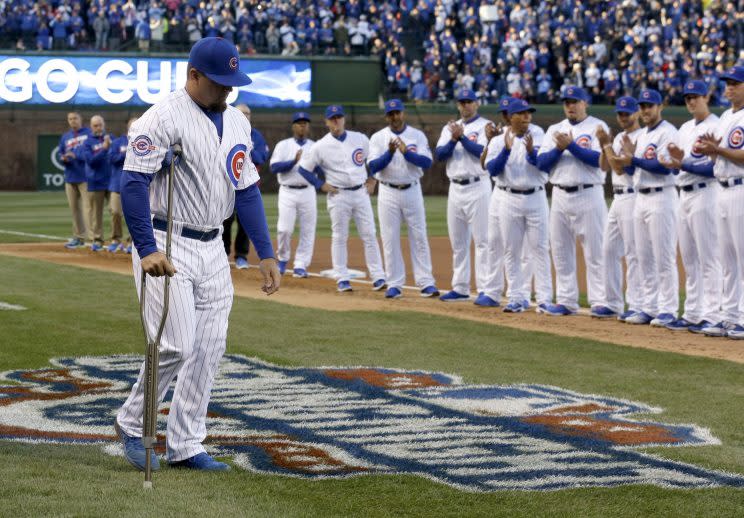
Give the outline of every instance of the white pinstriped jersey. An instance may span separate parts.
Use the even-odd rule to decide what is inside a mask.
[[[176,164],[173,215],[174,221],[184,223],[196,229],[210,229],[220,227],[223,221],[233,213],[235,197],[234,191],[247,188],[259,180],[259,176],[249,157],[252,146],[250,135],[250,123],[240,111],[229,105],[223,113],[223,132],[221,140],[214,124],[188,94],[184,88],[170,94],[146,111],[131,127],[129,133],[129,145],[124,166],[125,170],[149,174],[157,173],[169,147],[175,144],[181,144],[183,156]],[[150,187],[151,212],[162,217],[166,217],[167,207],[167,174],[155,174]]]
[[[683,160],[703,163],[708,161],[710,157],[694,152],[694,147],[699,137],[708,132],[715,133],[720,120],[715,114],[710,114],[706,119],[697,123],[694,119],[686,122],[680,128],[678,134],[678,142],[679,146],[684,152]],[[683,186],[708,180],[704,177],[681,170],[676,178],[676,185]]]
[[[303,151],[303,156],[308,153],[315,141],[307,139],[301,144],[293,137],[282,140],[277,143],[272,153],[270,161],[270,165],[281,162],[294,160],[297,153],[301,148]],[[309,185],[305,178],[300,175],[298,171],[299,167],[299,162],[294,164],[291,170],[283,173],[278,173],[278,181],[280,185]]]
[[[574,140],[580,147],[600,152],[602,147],[596,137],[596,131],[598,127],[602,127],[609,134],[609,127],[602,121],[592,116],[587,116],[583,121],[573,124],[567,119],[549,127],[545,134],[540,153],[548,152],[556,147],[552,136],[557,133],[570,133]],[[604,184],[605,174],[599,167],[593,167],[581,161],[573,155],[566,149],[550,173],[550,182],[555,185],[570,186],[585,184]]]
[[[512,146],[504,171],[493,179],[496,186],[504,186],[516,189],[528,189],[544,185],[547,181],[547,175],[538,169],[527,161],[527,152],[523,138],[515,136]],[[504,148],[504,133],[493,138],[489,144],[486,160],[486,164],[497,157]],[[529,129],[533,139],[533,146],[538,152],[544,138],[544,132],[539,126],[530,124]]]
[[[365,165],[369,149],[369,139],[363,134],[359,132],[346,130],[344,141],[339,140],[329,132],[312,146],[308,152],[303,152],[299,165],[304,169],[311,172],[318,166],[325,172],[326,182],[336,187],[345,188],[356,186],[365,182],[367,177],[367,171]]]
[[[389,142],[396,138],[400,138],[406,145],[407,149],[417,154],[432,158],[432,154],[425,134],[421,131],[408,125],[400,133],[396,133],[388,126],[373,134],[370,140],[369,160],[373,160],[378,158],[387,151]],[[396,150],[390,163],[386,167],[375,174],[376,179],[397,184],[404,184],[411,183],[423,176],[423,169],[406,160],[400,151]]]
[[[643,129],[644,128],[638,128],[638,129],[628,134],[625,130],[616,135],[613,141],[612,147],[616,155],[622,155],[622,138],[627,134],[629,138],[632,142],[636,142]],[[628,188],[633,187],[633,176],[627,174],[619,175],[613,171],[611,177],[613,186],[620,188]]]
[[[673,143],[678,144],[678,130],[669,122],[662,120],[655,126],[651,128],[645,127],[639,135],[637,141],[634,157],[649,159],[660,157],[668,161],[668,144]],[[634,176],[634,186],[637,188],[644,188],[670,186],[675,184],[675,179],[673,174],[664,175],[656,174],[644,170],[636,166]]]
[[[740,108],[737,112],[733,112],[733,107],[723,113],[719,121],[718,128],[716,135],[722,139],[720,145],[732,149],[742,149],[744,146],[744,108]],[[714,173],[717,178],[723,180],[744,177],[744,166],[728,160],[719,155],[714,166]]]
[[[466,151],[460,142],[457,142],[454,148],[453,155],[447,160],[446,169],[447,178],[469,178],[475,176],[483,176],[488,174],[482,168],[480,164],[480,157],[477,157]],[[485,133],[485,126],[492,122],[478,115],[466,123],[462,118],[455,122],[459,124],[464,124],[464,136],[470,140],[485,147],[488,143]],[[451,132],[445,124],[436,146],[439,147],[445,145],[451,141]]]

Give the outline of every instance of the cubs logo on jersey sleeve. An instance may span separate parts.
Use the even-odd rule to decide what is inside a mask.
[[[136,155],[140,157],[147,156],[151,152],[157,148],[152,144],[152,140],[146,135],[143,134],[136,137],[133,141],[131,145],[133,151]]]
[[[478,134],[477,132],[473,132],[467,135],[467,139],[473,142],[477,142],[478,138]]]
[[[698,151],[699,150],[699,146],[702,142],[702,138],[698,137],[691,148],[690,153],[691,157],[698,159],[702,158],[705,156],[703,154]]]
[[[409,152],[413,153],[417,153],[417,148],[416,144],[408,144],[406,148]]]
[[[362,148],[358,148],[353,151],[352,155],[352,159],[353,163],[357,166],[362,166],[364,163],[364,152]]]
[[[592,138],[591,136],[586,134],[582,134],[575,139],[575,143],[580,147],[585,149],[589,149],[591,148]]]
[[[247,153],[247,147],[243,144],[236,144],[230,151],[227,156],[226,163],[226,172],[229,179],[234,187],[238,187],[242,175]]]
[[[644,159],[651,160],[656,158],[657,154],[657,146],[654,144],[649,144],[644,151],[642,155]]]
[[[728,141],[728,146],[733,149],[737,149],[741,148],[744,144],[744,128],[740,126],[737,126],[729,133],[727,141]]]

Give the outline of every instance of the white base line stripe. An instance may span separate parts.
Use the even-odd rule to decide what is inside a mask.
[[[27,233],[23,232],[13,231],[8,230],[0,229],[0,234],[5,234],[21,236],[28,237],[32,237],[42,239],[46,239],[58,241],[67,241],[67,238],[42,234]]]
[[[19,311],[26,310],[27,308],[23,306],[17,305],[12,304],[0,301],[0,310],[12,310]]]

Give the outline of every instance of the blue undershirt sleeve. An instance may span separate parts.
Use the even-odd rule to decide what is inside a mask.
[[[284,173],[290,171],[296,163],[295,160],[287,160],[289,161],[277,162],[270,164],[270,169],[273,174]]]
[[[324,182],[317,176],[311,172],[306,170],[300,166],[298,169],[299,174],[312,185],[317,189],[320,189]]]
[[[714,176],[713,170],[714,164],[710,159],[706,161],[701,163],[696,163],[690,160],[686,160],[682,162],[681,169],[686,172],[708,178],[713,178]]]
[[[538,166],[537,161],[537,157],[538,155],[536,147],[535,149],[534,147],[532,152],[526,154],[526,158],[527,162],[536,167]]]
[[[431,167],[432,163],[432,159],[426,156],[407,150],[403,155],[406,160],[414,165],[423,169],[427,169]]]
[[[653,174],[663,175],[667,175],[672,174],[672,170],[665,167],[656,159],[646,159],[635,157],[633,157],[631,164],[634,166],[639,167]]]
[[[264,138],[258,130],[254,130],[251,135],[253,140],[253,148],[250,153],[251,161],[257,166],[261,165],[268,159],[268,148]]]
[[[463,146],[465,150],[474,156],[479,159],[483,151],[484,147],[483,145],[477,143],[470,140],[463,135],[459,140],[459,141]]]
[[[584,163],[592,167],[599,167],[599,163],[600,153],[597,151],[583,148],[574,142],[572,142],[568,145],[567,149],[572,155]]]
[[[389,165],[393,157],[393,153],[388,149],[379,157],[368,162],[369,169],[372,174],[374,174],[382,170]]]
[[[151,220],[149,198],[149,186],[153,178],[153,175],[123,170],[121,178],[121,199],[124,216],[134,244],[141,259],[153,253],[158,251]]]
[[[491,176],[496,176],[500,175],[504,171],[506,163],[510,155],[510,149],[503,148],[496,158],[493,159],[487,163],[487,170]]]
[[[435,149],[435,156],[438,161],[444,161],[448,159],[452,156],[456,143],[451,140],[446,144]]]
[[[562,155],[563,151],[557,148],[554,148],[549,151],[542,153],[537,156],[537,166],[540,170],[544,172],[549,173],[558,162]]]
[[[265,213],[264,206],[261,194],[257,184],[253,184],[248,188],[236,191],[235,198],[235,206],[240,223],[253,244],[260,259],[275,258],[274,253]]]
[[[633,176],[635,172],[635,167],[633,166],[625,166],[623,169],[625,173],[631,176]]]

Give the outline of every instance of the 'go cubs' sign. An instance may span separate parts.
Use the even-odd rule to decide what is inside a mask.
[[[233,354],[223,359],[209,406],[206,449],[219,456],[231,456],[234,464],[254,472],[298,476],[313,479],[371,474],[416,474],[469,491],[520,490],[552,490],[566,488],[647,484],[676,488],[727,486],[744,487],[744,477],[672,461],[634,451],[636,447],[706,445],[719,444],[708,431],[693,425],[674,425],[631,419],[632,414],[662,412],[644,404],[539,385],[465,385],[457,377],[438,373],[376,368],[287,368]],[[52,359],[52,368],[29,371],[12,371],[0,375],[0,438],[27,442],[102,443],[106,452],[122,454],[113,432],[114,417],[136,378],[142,358],[123,356]],[[161,408],[161,422],[169,410]]]

